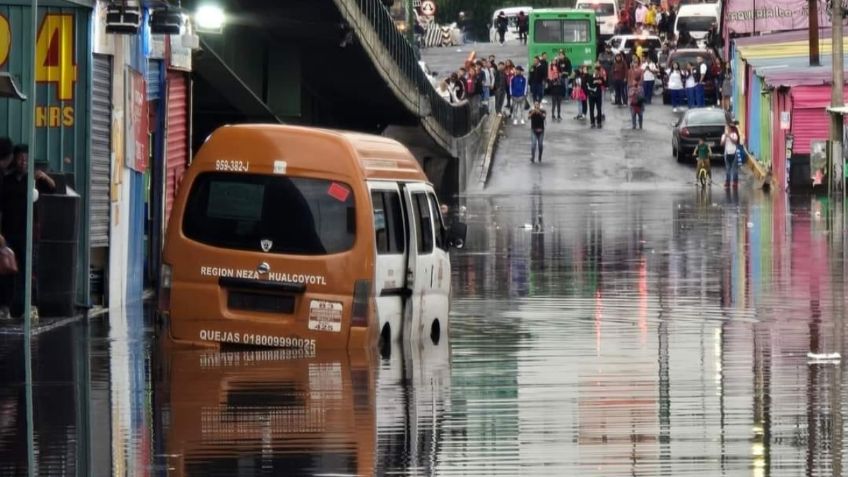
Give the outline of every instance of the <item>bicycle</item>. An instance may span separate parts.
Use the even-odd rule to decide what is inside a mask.
[[[701,188],[706,188],[707,184],[711,183],[710,172],[707,167],[699,164],[697,174],[697,182]]]

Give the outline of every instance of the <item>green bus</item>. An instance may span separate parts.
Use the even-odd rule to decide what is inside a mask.
[[[568,9],[534,9],[529,16],[529,29],[528,48],[529,60],[528,67],[533,64],[533,58],[546,52],[550,62],[562,48],[575,68],[581,65],[593,65],[597,57],[597,40],[596,16],[593,11]]]

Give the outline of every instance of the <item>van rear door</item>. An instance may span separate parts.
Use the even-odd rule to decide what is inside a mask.
[[[409,296],[406,281],[408,235],[403,204],[399,186],[393,182],[369,182],[374,218],[376,247],[375,288],[377,314],[380,334],[388,324],[390,342],[395,342],[401,337],[404,300]]]
[[[405,305],[403,316],[403,336],[405,343],[415,343],[421,337],[423,324],[422,319],[424,309],[427,305],[427,298],[433,287],[436,261],[433,213],[428,198],[428,189],[425,183],[408,183],[403,185],[403,194],[406,205],[410,236],[408,243],[408,258],[406,274],[407,289],[410,296]]]

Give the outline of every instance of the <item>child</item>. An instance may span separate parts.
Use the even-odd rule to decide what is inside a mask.
[[[709,181],[711,182],[711,177],[710,160],[712,153],[710,146],[706,144],[703,138],[699,138],[698,144],[695,149],[693,156],[697,158],[696,177],[696,182],[698,179],[698,175],[701,169],[705,169],[707,173]]]

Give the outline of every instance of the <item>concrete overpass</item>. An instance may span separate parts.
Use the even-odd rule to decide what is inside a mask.
[[[462,190],[478,147],[482,131],[480,114],[470,105],[452,106],[439,96],[418,64],[418,53],[396,28],[388,11],[378,0],[220,0],[228,12],[228,23],[222,35],[201,34],[201,52],[194,58],[193,133],[195,149],[216,128],[224,124],[250,122],[284,122],[363,131],[395,137],[409,146],[445,199]]]

